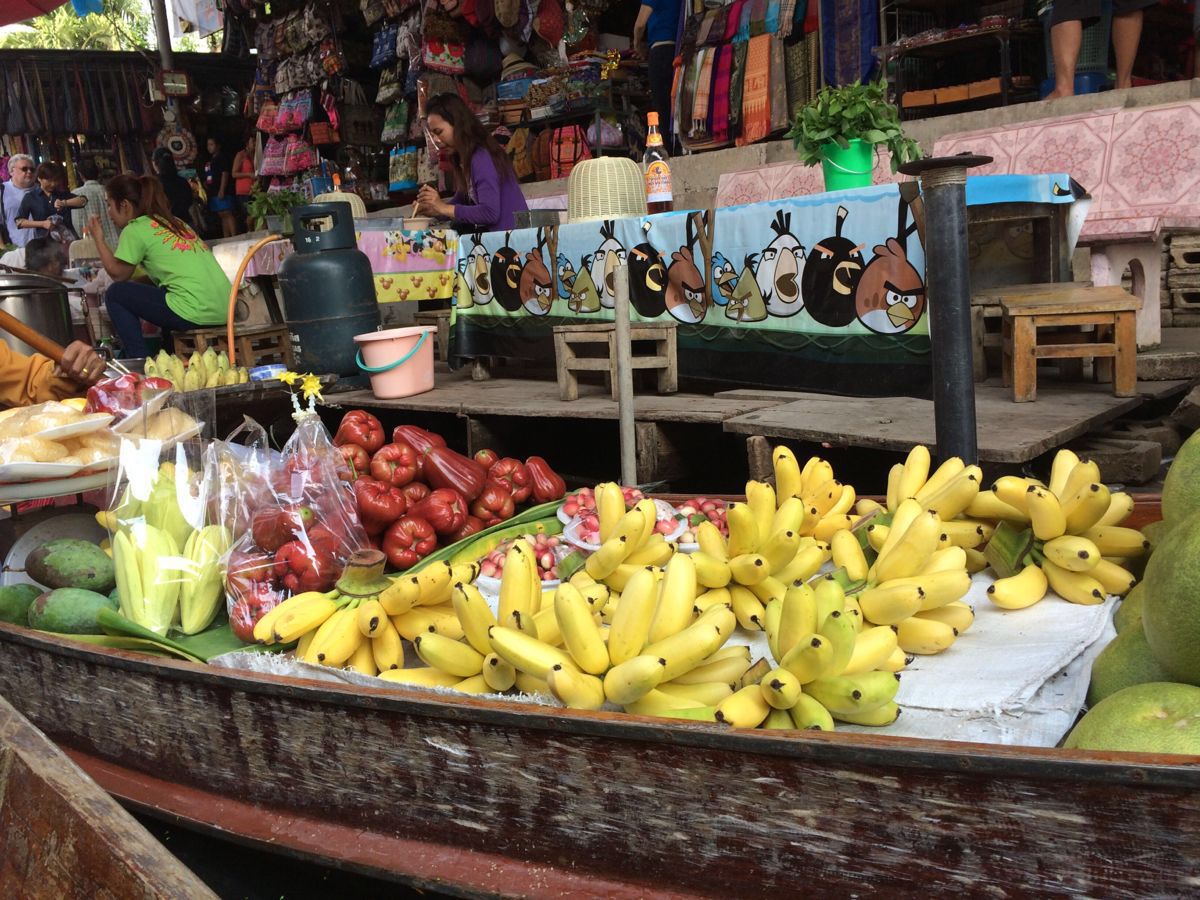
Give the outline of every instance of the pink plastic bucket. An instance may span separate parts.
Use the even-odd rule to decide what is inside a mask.
[[[410,396],[431,390],[434,386],[434,363],[432,334],[437,330],[431,326],[419,326],[372,332],[355,336],[353,341],[360,346],[356,361],[360,369],[369,374],[373,393],[378,399],[392,399]]]

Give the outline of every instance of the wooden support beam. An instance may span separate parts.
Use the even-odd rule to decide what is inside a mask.
[[[752,435],[746,439],[748,463],[748,473],[750,479],[774,484],[774,473],[771,455],[772,451],[771,443],[766,437],[759,435]]]
[[[468,455],[472,456],[481,449],[493,449],[499,456],[504,457],[505,452],[495,433],[484,420],[472,417],[467,417],[466,431]]]
[[[636,479],[638,484],[665,481],[687,474],[687,469],[684,456],[670,435],[668,429],[655,422],[635,422],[635,430],[637,451],[636,458]]]

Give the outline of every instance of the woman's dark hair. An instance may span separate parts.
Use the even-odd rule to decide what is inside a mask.
[[[165,194],[159,179],[153,176],[136,176],[129,174],[121,174],[109,180],[105,187],[106,193],[118,207],[123,202],[129,202],[138,215],[150,216],[163,223],[175,236],[189,240],[195,239],[195,235],[190,227],[172,214]]]
[[[470,162],[477,149],[483,147],[492,158],[498,174],[502,178],[513,175],[511,161],[502,147],[485,129],[475,114],[460,97],[452,93],[442,93],[428,101],[425,108],[425,116],[437,115],[449,123],[453,128],[456,188],[459,192],[466,192],[470,185]]]
[[[39,165],[35,174],[38,179],[43,178],[54,181],[57,185],[65,176],[65,172],[62,166],[56,162],[44,162]]]
[[[174,157],[170,150],[164,147],[160,147],[155,149],[152,155],[152,160],[160,176],[165,177],[177,176],[178,172]]]

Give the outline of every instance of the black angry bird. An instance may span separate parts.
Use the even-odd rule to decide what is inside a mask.
[[[857,245],[841,235],[848,209],[838,206],[835,235],[824,239],[812,247],[807,257],[802,278],[802,294],[805,307],[816,322],[832,327],[843,327],[853,322],[856,316],[855,293],[864,268],[862,245]]]
[[[506,233],[505,245],[494,254],[490,264],[490,272],[492,285],[496,299],[505,310],[512,312],[520,310],[522,306],[520,291],[522,267],[519,253],[509,246],[510,233]]]
[[[665,296],[667,284],[667,271],[661,253],[645,240],[633,248],[628,257],[630,288],[630,299],[635,310],[644,318],[653,318],[662,315],[666,310]],[[647,237],[652,224],[648,220],[642,225],[644,233]]]

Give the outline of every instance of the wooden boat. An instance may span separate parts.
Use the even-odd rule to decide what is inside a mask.
[[[880,893],[1141,896],[1194,894],[1200,879],[1200,757],[1078,752],[839,733],[730,731],[717,726],[436,695],[401,688],[371,689],[228,671],[89,647],[15,627],[0,626],[0,689],[103,787],[129,805],[272,850],[426,887],[473,895],[578,896],[839,896]]]
[[[0,696],[0,883],[9,897],[51,897],[178,898],[216,898],[212,892],[20,714]]]

